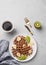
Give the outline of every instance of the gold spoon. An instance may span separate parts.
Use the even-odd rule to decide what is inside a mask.
[[[30,32],[30,34],[34,35],[33,34],[32,32],[27,25],[25,25],[26,29]]]
[[[32,26],[30,24],[30,22],[27,18],[26,16],[24,19],[25,23],[31,27],[32,28]]]

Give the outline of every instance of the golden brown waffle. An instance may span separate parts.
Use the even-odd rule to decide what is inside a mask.
[[[19,41],[17,41],[17,36],[16,39],[14,41],[15,46],[16,44],[16,49],[12,48],[12,52],[14,56],[17,56],[17,52],[18,52],[22,55],[23,54],[24,55],[28,55],[26,56],[30,55],[29,50],[33,51],[31,50],[33,49],[29,46],[28,45],[23,36],[19,36],[21,37],[21,40]],[[23,44],[25,44],[25,47],[23,47]]]

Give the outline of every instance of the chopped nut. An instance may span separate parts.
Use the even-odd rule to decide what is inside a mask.
[[[20,41],[22,39],[19,37],[17,37],[17,41]]]

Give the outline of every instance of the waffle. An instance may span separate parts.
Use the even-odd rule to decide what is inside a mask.
[[[16,44],[16,48],[15,50],[13,46],[12,48],[12,52],[14,56],[17,56],[17,53],[20,53],[21,56],[22,54],[27,56],[31,54],[32,52],[32,50],[33,52],[32,47],[28,46],[28,45],[23,36],[18,36],[21,37],[20,41],[17,41],[17,36],[16,39],[14,41],[15,46]],[[31,52],[31,53],[29,53],[29,49]],[[24,47],[22,46],[25,45]]]

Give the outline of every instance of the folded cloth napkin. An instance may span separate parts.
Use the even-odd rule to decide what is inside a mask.
[[[9,41],[3,40],[1,40],[0,43],[0,65],[20,65],[17,61],[12,58],[9,52]]]

